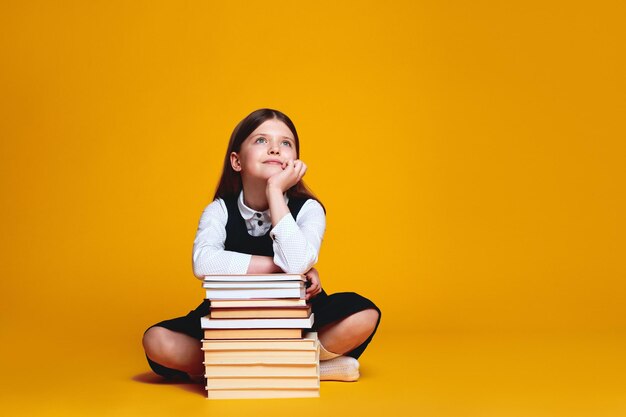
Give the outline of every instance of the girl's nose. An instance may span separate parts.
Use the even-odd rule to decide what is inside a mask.
[[[280,148],[277,144],[273,143],[272,143],[269,149],[269,153],[272,154],[280,154]]]

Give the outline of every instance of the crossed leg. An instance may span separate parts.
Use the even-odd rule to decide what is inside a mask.
[[[379,314],[377,310],[373,309],[366,309],[353,314],[338,321],[329,324],[319,329],[318,334],[319,340],[326,350],[341,355],[351,351],[365,342],[374,331],[378,322]]]
[[[154,326],[146,331],[143,337],[143,344],[145,352],[149,359],[156,363],[165,367],[185,372],[192,376],[204,374],[204,364],[203,366],[204,355],[201,349],[201,341],[182,333],[173,331],[159,326]]]
[[[158,326],[154,326],[146,331],[142,341],[146,354],[150,360],[165,367],[185,372],[192,376],[202,375],[204,371],[203,359],[204,355],[201,349],[201,342],[193,337]],[[336,322],[328,324],[319,330],[318,336],[323,346],[329,351],[340,355],[351,351],[363,343],[375,330],[379,315],[375,309],[367,309],[356,313]]]

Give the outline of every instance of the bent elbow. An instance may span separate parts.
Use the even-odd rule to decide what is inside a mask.
[[[301,262],[297,263],[290,263],[284,268],[284,272],[290,274],[304,274],[310,270],[317,262],[317,257],[313,257],[306,259]]]
[[[205,275],[213,273],[212,271],[213,267],[213,258],[215,257],[216,251],[211,249],[210,247],[203,247],[199,248],[194,248],[192,259],[192,268],[194,276],[201,280],[203,279]]]
[[[284,273],[289,274],[303,274],[309,271],[302,268],[296,268],[288,267],[283,269]]]
[[[192,264],[193,273],[195,277],[203,281],[204,275],[200,269],[196,264],[194,261]]]

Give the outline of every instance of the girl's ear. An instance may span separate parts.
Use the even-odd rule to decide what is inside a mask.
[[[241,166],[239,157],[237,153],[236,152],[232,152],[230,155],[230,157],[231,167],[232,167],[234,171],[239,172],[241,171]]]

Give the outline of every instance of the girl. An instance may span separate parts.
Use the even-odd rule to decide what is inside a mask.
[[[273,109],[261,109],[255,111],[242,120],[233,131],[225,158],[222,175],[213,202],[208,205],[202,214],[193,247],[193,273],[200,279],[207,274],[304,273],[310,284],[306,291],[306,299],[310,302],[316,320],[312,330],[317,331],[321,346],[320,361],[320,379],[325,380],[356,381],[359,377],[359,365],[357,360],[371,340],[380,322],[380,310],[369,300],[355,293],[339,293],[327,295],[322,288],[318,272],[313,266],[317,261],[325,226],[325,209],[307,188],[302,180],[308,168],[299,158],[299,141],[295,126],[285,114]],[[149,328],[144,334],[143,344],[148,361],[154,372],[168,378],[202,379],[204,369],[201,342],[203,331],[200,326],[200,318],[209,314],[210,302],[206,300],[186,316],[163,321]]]

